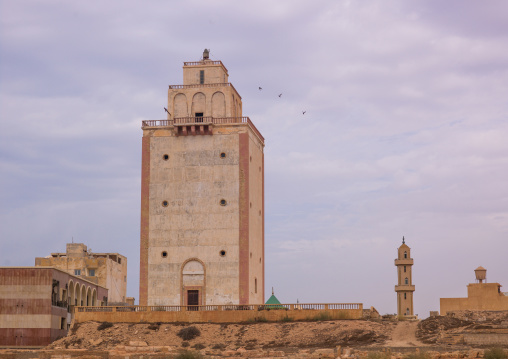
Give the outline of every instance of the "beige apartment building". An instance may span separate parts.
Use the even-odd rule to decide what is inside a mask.
[[[126,303],[127,274],[127,258],[117,253],[93,253],[88,250],[87,246],[81,243],[67,243],[65,253],[51,253],[51,255],[46,257],[36,257],[34,266],[54,267],[97,284],[109,290],[109,296],[106,303]],[[70,303],[74,305],[79,305],[79,303]]]
[[[264,138],[248,117],[242,117],[242,98],[230,82],[228,71],[222,62],[210,60],[206,49],[201,60],[193,62],[185,62],[183,68],[183,85],[169,85],[166,120],[143,121],[140,258],[140,305],[264,304]]]
[[[398,284],[394,287],[397,294],[397,314],[400,316],[414,316],[413,299],[413,294],[415,290],[415,287],[412,283],[412,267],[414,262],[410,254],[411,249],[405,242],[404,236],[403,239],[402,244],[398,249],[398,257],[395,261],[395,265],[397,268],[397,272]]]

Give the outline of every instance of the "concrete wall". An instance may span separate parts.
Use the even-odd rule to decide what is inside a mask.
[[[487,311],[491,310],[493,311],[508,310],[508,296],[500,292],[500,283],[472,283],[468,285],[468,298],[440,298],[440,311],[441,315],[445,315],[447,312],[469,310],[482,311],[486,310]]]
[[[75,320],[77,323],[89,321],[128,322],[128,323],[151,322],[161,322],[204,323],[208,322],[215,323],[229,323],[255,321],[280,321],[286,318],[290,318],[294,320],[315,320],[319,318],[325,318],[330,320],[345,319],[361,319],[363,314],[363,306],[360,304],[357,309],[319,309],[321,310],[292,309],[286,310],[282,309],[260,310],[228,310],[206,311],[159,311],[154,308],[146,308],[146,311],[133,311],[129,312],[129,307],[121,308],[121,311],[116,311],[119,307],[111,307],[112,312],[102,311],[107,308],[102,308],[100,312],[87,311],[94,308],[78,308],[75,314]]]
[[[183,68],[183,84],[186,85],[200,84],[200,72],[201,70],[205,71],[204,75],[204,84],[221,83],[228,83],[228,76],[227,69],[220,63],[214,63],[214,61],[204,61],[199,61],[201,62],[187,63]]]
[[[247,262],[249,263],[248,269],[249,293],[249,297],[246,303],[251,304],[262,304],[265,302],[264,267],[264,171],[264,160],[263,145],[253,132],[249,132],[249,146],[248,150],[249,162],[249,174],[248,205],[247,210],[249,214],[249,245]]]
[[[186,288],[200,290],[200,304],[230,304],[263,303],[263,271],[264,265],[263,232],[263,147],[247,125],[235,126],[222,125],[213,136],[177,136],[165,130],[145,133],[150,139],[149,198],[147,266],[148,271],[147,282],[148,305],[186,305]],[[202,271],[184,273],[184,266],[187,260],[202,264]],[[221,200],[225,200],[226,204],[221,206]]]

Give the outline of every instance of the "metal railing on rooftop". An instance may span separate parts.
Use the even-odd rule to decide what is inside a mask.
[[[214,65],[221,65],[227,74],[228,70],[227,69],[222,62],[223,61],[217,60],[200,60],[202,61],[188,62],[184,62],[184,66],[195,66]]]
[[[90,306],[84,307],[76,307],[77,312],[173,312],[196,311],[252,311],[275,310],[359,310],[363,309],[363,304],[359,303],[338,303],[316,304],[274,304],[252,305],[198,305],[176,306],[166,306],[162,305],[154,306],[121,306],[99,307]]]
[[[248,124],[254,132],[258,135],[260,139],[264,142],[264,138],[259,131],[248,117],[218,117],[220,118],[212,117],[181,117],[168,120],[146,120],[142,121],[142,128],[147,127],[163,127],[183,125],[195,125],[212,124],[216,125],[231,124]]]

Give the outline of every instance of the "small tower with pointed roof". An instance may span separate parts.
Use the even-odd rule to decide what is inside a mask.
[[[400,316],[414,316],[413,301],[413,294],[415,290],[415,287],[412,283],[412,272],[413,260],[410,255],[410,247],[405,244],[405,239],[403,236],[402,244],[398,249],[398,257],[395,261],[395,266],[397,267],[398,285],[395,286],[395,290],[397,294],[397,314]]]

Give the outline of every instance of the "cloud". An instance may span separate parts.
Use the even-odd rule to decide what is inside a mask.
[[[483,264],[500,283],[508,283],[505,253],[508,228],[506,173],[508,157],[507,135],[508,51],[505,1],[493,1],[487,6],[471,1],[361,2],[323,0],[239,3],[232,1],[213,3],[196,0],[176,5],[165,2],[128,0],[120,2],[0,2],[0,11],[10,14],[0,19],[0,167],[1,175],[0,198],[0,265],[31,265],[34,257],[61,250],[72,237],[98,251],[119,252],[129,257],[128,295],[138,297],[140,145],[142,119],[163,119],[168,85],[182,83],[181,62],[199,60],[203,48],[210,48],[212,59],[222,60],[229,71],[230,79],[243,98],[243,110],[265,137],[267,288],[275,284],[278,297],[284,301],[359,301],[385,312],[395,312],[395,269],[392,262],[403,234],[414,251],[415,305],[421,316],[439,308],[439,297],[462,295],[475,267]]]

